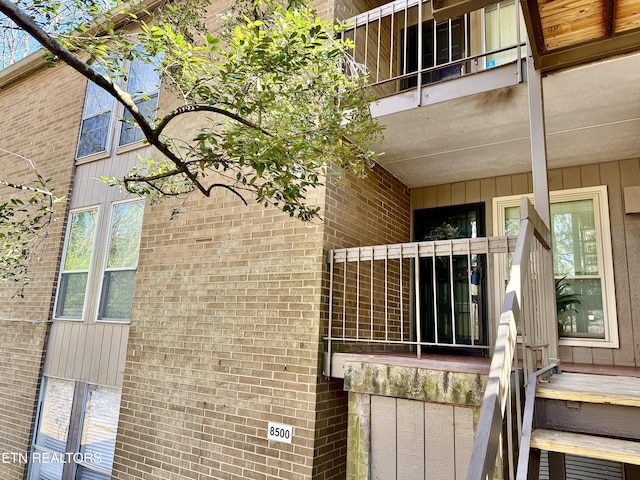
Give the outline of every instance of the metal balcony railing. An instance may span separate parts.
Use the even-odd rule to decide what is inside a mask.
[[[352,42],[352,56],[356,62],[366,67],[369,72],[375,94],[380,98],[406,90],[478,72],[516,61],[519,69],[524,52],[525,30],[518,1],[507,0],[460,17],[439,23],[434,21],[431,14],[431,2],[427,0],[397,0],[346,20],[349,28],[342,35]]]
[[[496,265],[506,264],[506,256],[515,250],[515,237],[487,237],[432,241],[331,250],[328,252],[329,288],[328,309],[329,325],[327,338],[329,360],[333,351],[413,351],[419,359],[424,347],[443,347],[485,350],[490,348],[488,332],[494,328],[487,321],[488,304],[491,300],[492,281]],[[496,257],[503,257],[499,263]]]

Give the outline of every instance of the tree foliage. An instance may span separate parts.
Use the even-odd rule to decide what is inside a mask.
[[[235,6],[211,28],[212,20],[205,13],[210,0],[153,1],[149,0],[0,0],[0,31],[23,32],[44,47],[52,64],[64,62],[115,98],[128,112],[121,121],[131,122],[141,129],[146,142],[156,148],[150,158],[139,158],[139,164],[124,178],[103,178],[110,183],[155,201],[168,197],[198,193],[209,197],[214,189],[227,189],[242,198],[253,197],[259,204],[276,206],[293,217],[307,221],[319,215],[320,207],[309,202],[307,196],[313,190],[324,185],[338,166],[363,176],[376,158],[370,146],[380,141],[381,128],[370,115],[366,70],[349,56],[350,42],[337,39],[344,27],[338,23],[321,21],[303,0],[237,0]],[[0,265],[0,278],[24,285],[29,284],[28,267],[54,216],[56,198],[36,171],[33,185],[1,184],[29,195],[9,195],[0,206],[0,239],[3,249]],[[163,87],[175,96],[179,106],[151,118],[120,85],[128,75],[123,62],[137,60],[150,64],[161,76]],[[137,98],[145,98],[148,92],[136,92]]]
[[[186,0],[162,3],[146,11],[147,2],[126,4],[120,1],[107,15],[105,2],[37,0],[21,0],[16,3],[0,0],[0,10],[50,51],[54,59],[65,62],[115,97],[130,112],[128,121],[138,123],[146,140],[161,154],[142,159],[127,177],[106,180],[151,200],[197,192],[208,197],[215,188],[226,188],[244,199],[247,194],[263,205],[275,205],[290,215],[307,221],[318,215],[320,207],[307,202],[308,192],[323,185],[335,165],[363,176],[376,157],[370,146],[379,140],[380,128],[370,115],[366,71],[348,55],[350,43],[337,39],[344,26],[318,19],[313,10],[300,1],[284,3],[277,0],[241,0],[221,20],[221,28],[210,32],[202,15],[209,0]],[[179,99],[180,105],[150,121],[117,82],[128,74],[122,65],[124,59],[148,62],[161,74],[163,85]],[[79,11],[74,21],[52,26],[47,19],[58,18],[63,8]],[[196,125],[192,131],[186,131],[185,124]]]
[[[30,185],[26,185],[0,180],[0,279],[13,283],[17,286],[15,295],[22,297],[24,293],[24,287],[30,283],[29,272],[29,267],[32,261],[36,259],[38,248],[46,237],[50,224],[55,220],[56,212],[53,204],[61,201],[48,186],[50,181],[39,175],[31,161],[12,152],[0,149],[3,153],[20,159],[28,164],[33,180]]]

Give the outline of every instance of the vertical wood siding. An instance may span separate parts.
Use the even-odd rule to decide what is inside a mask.
[[[47,375],[83,381],[90,383],[122,388],[123,375],[126,353],[126,347],[129,325],[119,324],[86,323],[65,321],[57,321],[52,324],[47,356],[43,371]]]
[[[451,405],[439,404],[389,397],[371,396],[371,414],[370,425],[371,453],[370,460],[371,464],[370,479],[375,480],[444,480],[465,479],[473,444],[474,428],[474,417],[472,408]]]
[[[601,185],[606,185],[608,190],[617,310],[617,320],[620,342],[619,349],[587,347],[560,347],[561,361],[599,365],[640,366],[640,291],[637,287],[640,283],[640,215],[624,215],[623,190],[626,186],[640,185],[640,159],[625,160],[550,170],[548,175],[550,191]],[[487,235],[493,235],[492,218],[492,197],[532,193],[532,173],[519,174],[412,189],[412,210],[481,201],[485,203]]]

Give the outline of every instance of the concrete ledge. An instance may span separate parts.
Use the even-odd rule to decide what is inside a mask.
[[[469,406],[481,406],[487,381],[487,375],[478,373],[457,372],[446,370],[435,370],[411,366],[390,365],[381,363],[347,362],[344,367],[344,389],[350,392],[440,403]]]

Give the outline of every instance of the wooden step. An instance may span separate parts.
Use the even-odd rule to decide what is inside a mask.
[[[588,435],[544,429],[537,429],[532,432],[531,441],[531,447],[542,450],[565,453],[580,456],[640,465],[640,442]]]
[[[571,373],[560,373],[552,376],[548,382],[539,384],[536,391],[536,397],[541,398],[582,402],[607,404],[640,407],[640,378],[632,377]]]

